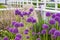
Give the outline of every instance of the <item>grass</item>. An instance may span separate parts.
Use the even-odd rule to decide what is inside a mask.
[[[0,4],[0,8],[7,8],[5,6],[1,5]]]

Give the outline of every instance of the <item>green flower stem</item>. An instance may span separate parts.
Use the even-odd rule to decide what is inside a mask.
[[[58,23],[57,21],[56,26],[57,24],[56,29],[59,30]]]
[[[51,40],[55,40],[52,38],[52,34],[51,36]]]
[[[45,40],[45,33],[43,36],[43,40]]]
[[[46,29],[46,40],[48,40],[48,31]]]
[[[60,37],[57,37],[57,40],[60,40]]]

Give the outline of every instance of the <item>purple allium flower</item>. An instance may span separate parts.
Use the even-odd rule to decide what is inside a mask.
[[[46,34],[46,30],[42,30],[41,33],[42,34]]]
[[[17,9],[16,11],[15,9],[15,15],[18,15],[22,13]]]
[[[43,24],[42,27],[44,29],[48,29],[49,26],[47,24]]]
[[[30,8],[29,11],[32,12],[33,12],[33,8]]]
[[[23,15],[27,15],[27,12],[23,12],[22,11]]]
[[[12,33],[16,34],[17,32],[18,34],[18,29],[17,28],[13,28]]]
[[[59,21],[60,17],[56,16],[55,19],[57,21]]]
[[[17,22],[15,21],[13,21],[12,24],[13,25]]]
[[[4,37],[3,40],[9,40],[9,38],[8,37]]]
[[[33,18],[34,17],[29,17],[27,20],[27,22],[32,22]]]
[[[29,30],[27,28],[24,32],[24,34],[28,34]]]
[[[36,19],[32,19],[32,23],[36,23]]]
[[[60,17],[60,13],[57,13],[56,16]]]
[[[16,22],[14,25],[16,28],[20,26],[20,23]]]
[[[24,27],[24,24],[21,22],[19,23],[20,27]]]
[[[51,24],[52,25],[56,23],[57,22],[53,19],[52,18],[49,22],[49,24]]]
[[[56,14],[52,14],[52,18],[55,18]]]
[[[38,40],[40,40],[40,38],[35,39]]]
[[[32,12],[28,12],[28,17],[31,13]]]
[[[16,33],[16,38],[17,36],[20,40],[22,37],[22,35],[18,33],[17,35]]]
[[[40,32],[38,32],[37,35],[40,35]]]
[[[54,33],[56,30],[56,28],[52,28],[49,32],[49,34],[54,34]]]
[[[51,14],[50,12],[46,12],[46,16],[48,17],[52,15]]]
[[[14,40],[19,40],[21,39],[17,37],[16,36]]]
[[[26,35],[26,39],[29,39],[31,37],[27,36]]]
[[[56,30],[54,33],[54,34],[56,37],[60,36],[60,31]]]
[[[32,31],[32,35],[35,35],[37,33],[33,32]]]
[[[9,28],[8,31],[11,32],[13,31],[13,28]]]

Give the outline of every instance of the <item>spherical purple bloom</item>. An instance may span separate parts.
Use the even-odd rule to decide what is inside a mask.
[[[36,19],[32,19],[32,23],[36,23]]]
[[[29,11],[32,12],[33,12],[33,8],[30,8]]]
[[[40,35],[40,32],[38,32],[37,35]]]
[[[42,27],[44,29],[48,29],[49,26],[47,24],[43,24]]]
[[[42,34],[46,34],[46,30],[42,30],[41,33]]]
[[[9,28],[8,31],[11,32],[13,31],[13,28]]]
[[[57,21],[59,21],[60,17],[56,16],[55,19]]]
[[[24,14],[22,15],[27,15],[29,13],[25,12],[21,12]]]
[[[17,37],[16,36],[14,40],[19,40],[21,39]]]
[[[12,24],[13,25],[17,22],[15,21],[13,21]]]
[[[52,14],[52,18],[55,18],[56,14]]]
[[[52,15],[51,14],[50,12],[46,12],[46,16],[48,17]]]
[[[18,34],[18,29],[17,28],[13,28],[12,33],[16,34],[17,32]]]
[[[4,39],[2,40],[9,40],[9,38],[8,37],[4,37]]]
[[[40,40],[40,38],[35,39],[38,40]]]
[[[49,22],[49,24],[51,24],[52,25],[56,23],[57,22],[53,19],[52,18]]]
[[[54,34],[56,37],[60,36],[60,31],[56,30],[54,33]]]
[[[18,33],[17,35],[16,33],[16,38],[17,36],[20,40],[22,37],[22,35]]]
[[[27,28],[24,32],[24,34],[28,34],[29,30]]]
[[[27,20],[27,22],[32,22],[33,17],[29,17]]]
[[[54,34],[54,33],[56,30],[56,28],[52,28],[49,32],[49,34]]]
[[[33,32],[32,31],[32,35],[35,35],[37,33]]]
[[[24,24],[21,22],[19,23],[20,27],[24,27]]]
[[[60,13],[57,13],[56,16],[60,17]]]
[[[26,39],[29,39],[31,37],[27,36],[26,35]]]
[[[17,9],[16,11],[15,9],[15,15],[18,15],[22,13]]]
[[[20,23],[16,22],[14,25],[16,28],[20,26]]]
[[[24,16],[23,13],[18,14],[22,17]]]

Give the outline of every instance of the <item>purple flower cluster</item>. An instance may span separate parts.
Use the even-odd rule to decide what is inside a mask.
[[[32,17],[28,17],[27,19],[27,23],[28,22],[36,23],[36,19]]]
[[[27,28],[25,31],[24,29],[24,34],[28,34],[29,32],[29,30]]]
[[[57,22],[53,19],[52,18],[49,22],[49,24],[51,24],[52,25],[56,23]]]
[[[49,17],[51,16],[51,13],[50,12],[46,12],[46,16]]]
[[[9,40],[9,38],[5,36],[3,40]]]
[[[17,9],[16,11],[15,9],[15,15],[20,15],[22,18],[24,15],[28,15],[28,17],[31,13],[32,11],[33,13],[33,8],[31,8],[30,7],[29,12],[27,12],[23,11],[23,12]]]
[[[48,29],[50,27],[46,24],[43,24],[42,27],[44,29]]]
[[[21,21],[20,23],[18,22],[12,22],[12,25],[17,28],[19,27],[23,27],[24,25]]]
[[[8,31],[12,33],[17,34],[18,33],[18,29],[14,27],[15,28],[9,28]]]
[[[16,36],[14,40],[21,40],[22,39],[22,35],[20,34],[16,34]]]

